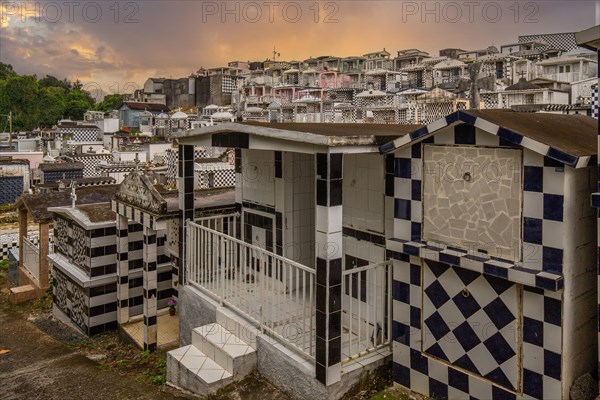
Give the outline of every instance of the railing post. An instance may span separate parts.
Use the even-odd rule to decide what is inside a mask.
[[[219,269],[221,272],[221,288],[220,305],[223,306],[225,295],[225,276],[227,271],[224,270],[224,265],[226,268],[227,264],[226,259],[227,255],[225,253],[225,248],[224,244],[225,238],[220,236],[220,248],[218,260],[219,260]]]

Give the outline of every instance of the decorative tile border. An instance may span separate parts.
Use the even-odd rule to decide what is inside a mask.
[[[388,250],[405,255],[414,256],[463,268],[483,274],[497,277],[528,286],[555,292],[562,289],[564,284],[562,275],[524,268],[517,263],[495,257],[491,257],[486,254],[478,252],[470,252],[450,246],[431,242],[412,242],[399,239],[387,239],[386,244]]]

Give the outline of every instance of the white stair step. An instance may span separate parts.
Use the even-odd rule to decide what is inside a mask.
[[[256,349],[256,338],[260,332],[254,325],[238,315],[234,312],[224,307],[218,307],[216,313],[216,322],[221,325],[241,339],[253,348]]]
[[[171,351],[167,353],[167,379],[170,384],[198,394],[206,396],[225,386],[233,381],[233,377],[231,373],[226,370],[211,359],[199,349],[192,345],[188,345]]]
[[[192,344],[198,348],[211,359],[236,377],[240,375],[245,375],[252,371],[256,364],[256,351],[244,341],[221,325],[217,323],[213,323],[200,327],[194,329],[192,333]]]

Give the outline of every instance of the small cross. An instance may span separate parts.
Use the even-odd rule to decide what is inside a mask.
[[[521,71],[516,74],[519,75],[522,79],[526,74],[526,72],[525,71]]]

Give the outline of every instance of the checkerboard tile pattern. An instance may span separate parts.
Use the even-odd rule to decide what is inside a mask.
[[[484,122],[471,120],[467,123],[459,124],[427,137],[420,142],[395,151],[393,167],[388,163],[388,178],[392,167],[394,176],[394,238],[418,243],[422,241],[423,206],[422,201],[422,180],[430,171],[423,171],[422,155],[424,146],[430,144],[454,145],[509,146],[523,149],[523,227],[522,259],[517,266],[524,273],[535,274],[540,271],[560,275],[562,271],[563,247],[564,164],[548,156],[544,156],[522,146],[509,142],[499,134],[493,135],[481,129],[489,129]],[[440,120],[428,128],[428,132],[434,132],[447,126],[446,121]]]
[[[599,109],[600,105],[599,103],[598,88],[598,84],[592,86],[592,105],[591,103],[592,109],[592,116],[597,119],[599,119]]]
[[[579,48],[574,33],[555,33],[551,34],[539,34],[518,36],[519,43],[525,43],[532,42],[545,43],[548,45],[540,45],[535,48],[539,50],[544,50],[549,48],[556,49],[560,49],[566,51],[574,50]]]
[[[395,382],[416,392],[436,398],[459,399],[541,399],[560,395],[561,357],[561,294],[521,286],[451,267],[435,266],[431,272],[424,271],[419,257],[406,255],[388,250],[388,257],[392,258],[394,266],[393,287],[393,378]],[[500,371],[506,375],[515,350],[509,343],[514,332],[506,329],[515,319],[514,307],[509,302],[513,295],[522,296],[523,314],[523,353],[522,381],[511,379],[503,380]],[[457,294],[462,297],[458,302],[471,302],[470,307],[464,306],[456,316],[456,323],[449,323],[441,318],[450,331],[441,336],[437,346],[428,341],[435,337],[429,326],[434,326],[435,313],[426,314],[434,302],[445,300],[444,292],[449,296],[444,304],[455,304],[454,299]],[[477,334],[478,325],[463,322],[473,322],[472,317],[478,315],[490,321],[481,335]],[[463,287],[473,288],[480,284],[488,287],[486,291],[469,290],[470,295],[477,291],[477,298],[470,300],[462,295]],[[483,379],[476,374],[487,372],[489,380]],[[443,292],[435,290],[435,281],[443,287]],[[438,334],[442,323],[437,323],[434,329]],[[472,313],[468,319],[462,312]],[[480,350],[477,357],[469,355]],[[515,385],[514,390],[508,389],[509,385]],[[457,341],[450,340],[452,333]],[[437,312],[441,315],[443,304]],[[440,349],[447,358],[441,357]],[[475,334],[463,333],[472,330]],[[451,364],[447,359],[456,359]]]
[[[75,162],[81,162],[84,164],[83,175],[84,178],[93,177],[98,177],[102,176],[102,171],[97,168],[100,164],[104,161],[109,164],[113,163],[113,158],[112,154],[97,154],[99,155],[88,156],[90,155],[82,156],[73,156],[72,159]]]
[[[235,187],[235,169],[234,165],[227,163],[211,163],[207,164],[196,164],[195,172],[198,176],[198,188],[201,189],[216,188],[231,187]],[[212,182],[209,174],[213,174]]]
[[[0,235],[0,260],[9,260],[9,251],[14,248],[19,248],[18,233],[11,233],[9,234]],[[34,245],[38,245],[39,242],[38,233],[37,231],[29,231],[27,237]],[[54,242],[54,236],[51,229],[49,239],[51,249]]]
[[[63,135],[68,135],[71,141],[78,142],[91,142],[98,141],[98,136],[100,132],[100,128],[96,127],[92,127],[74,126],[76,127],[60,128],[60,133]]]
[[[179,156],[178,150],[167,149],[164,154],[164,162],[167,167],[167,184],[173,186],[177,185],[177,171]],[[194,146],[194,154],[193,159],[195,160],[201,158],[213,158],[221,156],[225,149],[212,147],[207,148],[200,146]],[[235,157],[233,151],[228,151],[228,162],[233,165]]]
[[[490,380],[509,390],[515,390],[517,385],[517,347],[515,334],[517,327],[517,292],[516,285],[505,280],[431,261],[425,261],[423,285],[424,298],[423,311],[424,331],[423,346],[424,352]]]

